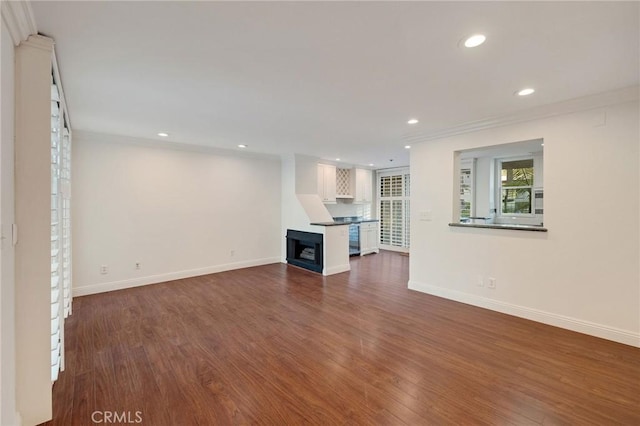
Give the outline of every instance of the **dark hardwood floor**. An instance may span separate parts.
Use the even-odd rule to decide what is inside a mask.
[[[409,257],[387,252],[352,260],[352,272],[326,277],[279,263],[73,299],[75,311],[66,324],[66,368],[54,387],[54,425],[92,425],[92,419],[107,425],[105,412],[126,416],[126,421],[142,421],[142,425],[321,424],[439,425],[504,424],[640,425],[640,349],[634,348],[407,290]]]

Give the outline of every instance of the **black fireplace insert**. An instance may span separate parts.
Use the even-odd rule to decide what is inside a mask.
[[[286,237],[287,241],[287,255],[286,257],[287,263],[313,271],[321,273],[323,266],[323,235],[318,233],[313,233],[288,229]]]

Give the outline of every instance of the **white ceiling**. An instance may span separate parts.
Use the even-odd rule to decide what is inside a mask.
[[[171,141],[236,149],[238,143],[248,144],[251,151],[276,154],[295,152],[364,165],[371,163],[384,167],[408,164],[408,151],[403,148],[406,139],[437,132],[459,124],[508,114],[551,103],[639,84],[639,2],[225,2],[43,2],[32,2],[39,32],[54,38],[73,129],[157,139],[156,132],[167,131]],[[474,50],[457,47],[462,37],[479,32],[487,35],[487,42]],[[523,99],[512,94],[527,85],[537,89],[535,94]],[[405,123],[413,116],[421,121],[413,127]]]

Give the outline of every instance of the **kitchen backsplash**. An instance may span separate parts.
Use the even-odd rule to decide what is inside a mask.
[[[365,219],[372,219],[373,212],[371,204],[363,204],[341,203],[335,204],[326,204],[327,209],[332,217],[347,217],[356,216],[361,217]]]

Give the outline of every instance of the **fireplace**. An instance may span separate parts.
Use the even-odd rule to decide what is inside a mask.
[[[288,229],[286,237],[287,241],[287,255],[286,257],[287,263],[307,269],[316,272],[322,273],[323,265],[323,234],[306,232]]]

